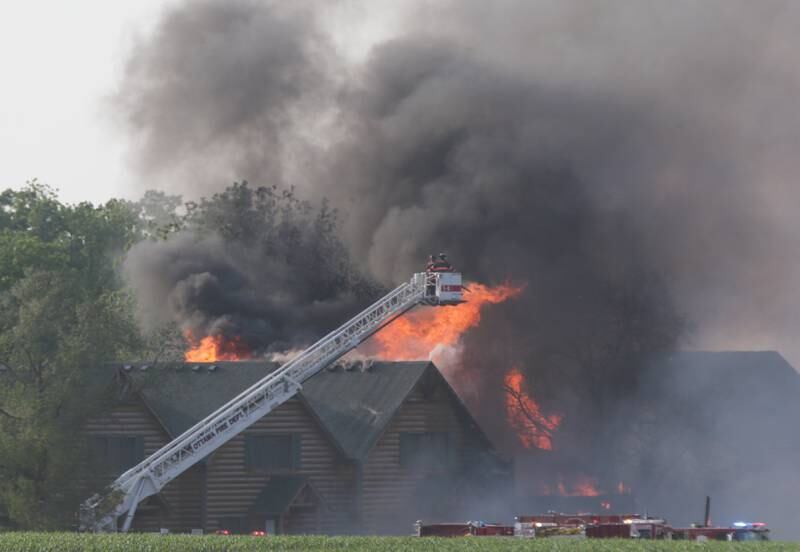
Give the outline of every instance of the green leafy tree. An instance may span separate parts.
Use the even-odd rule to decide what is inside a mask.
[[[63,205],[51,189],[34,181],[20,191],[7,190],[0,195],[0,384],[0,509],[15,526],[26,528],[52,528],[71,524],[87,474],[81,473],[82,457],[80,430],[87,417],[102,409],[113,395],[109,392],[110,376],[101,369],[103,363],[140,354],[144,343],[134,320],[132,302],[118,275],[117,264],[128,247],[143,236],[142,220],[129,203],[113,200],[99,207],[87,203]]]
[[[137,215],[140,232],[143,237],[155,240],[165,239],[171,234],[182,229],[185,221],[181,213],[183,209],[183,201],[181,196],[167,194],[162,191],[148,190],[137,202],[128,202],[127,206]]]
[[[229,186],[222,191],[200,201],[185,203],[186,213],[182,216],[180,226],[200,236],[219,235],[228,243],[245,245],[256,253],[257,257],[279,263],[314,281],[306,287],[316,295],[306,298],[310,301],[323,299],[347,291],[371,300],[382,289],[356,266],[338,233],[339,213],[324,198],[318,206],[299,198],[293,188],[286,189],[275,186],[254,188],[245,181]]]

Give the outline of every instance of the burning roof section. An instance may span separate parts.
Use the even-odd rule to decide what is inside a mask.
[[[334,365],[320,372],[305,382],[298,395],[344,455],[355,460],[363,459],[383,432],[397,410],[416,386],[429,378],[439,380],[448,389],[474,430],[478,426],[434,365],[429,361],[409,362],[367,362],[346,366]],[[237,362],[161,364],[155,367],[139,364],[114,365],[132,377],[144,402],[172,437],[178,435],[277,368],[277,362],[238,361]]]

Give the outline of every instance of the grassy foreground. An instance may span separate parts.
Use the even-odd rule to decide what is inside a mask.
[[[720,542],[706,543],[654,541],[606,540],[563,540],[557,539],[521,540],[510,538],[465,538],[451,539],[402,537],[331,537],[313,536],[255,537],[243,536],[239,537],[139,534],[98,535],[67,533],[0,533],[0,552],[109,552],[126,551],[171,552],[194,551],[372,551],[447,551],[454,550],[523,551],[574,551],[578,552],[642,550],[655,551],[713,550],[726,551],[750,550],[755,551],[800,551],[800,543],[734,543]]]

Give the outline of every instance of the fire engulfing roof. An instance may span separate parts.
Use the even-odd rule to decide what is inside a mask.
[[[346,457],[353,459],[364,459],[401,404],[427,373],[447,384],[433,364],[427,361],[415,362],[373,362],[368,369],[336,370],[323,370],[305,382],[299,396]],[[171,436],[177,436],[191,426],[278,367],[274,362],[238,361],[236,362],[163,364],[143,370],[141,364],[118,366],[133,378],[143,400]],[[470,425],[476,425],[470,416]]]

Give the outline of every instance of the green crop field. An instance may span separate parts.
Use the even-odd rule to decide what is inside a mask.
[[[458,538],[454,539],[399,537],[330,537],[310,536],[258,537],[241,536],[237,537],[140,534],[99,535],[66,533],[0,533],[0,552],[99,552],[132,551],[164,552],[201,551],[346,551],[351,552],[379,550],[384,551],[448,551],[452,550],[523,551],[573,551],[580,552],[637,550],[660,551],[706,550],[799,551],[799,543],[738,543],[716,542],[708,543],[653,541],[607,540],[568,540],[558,539],[520,540],[512,538]]]

